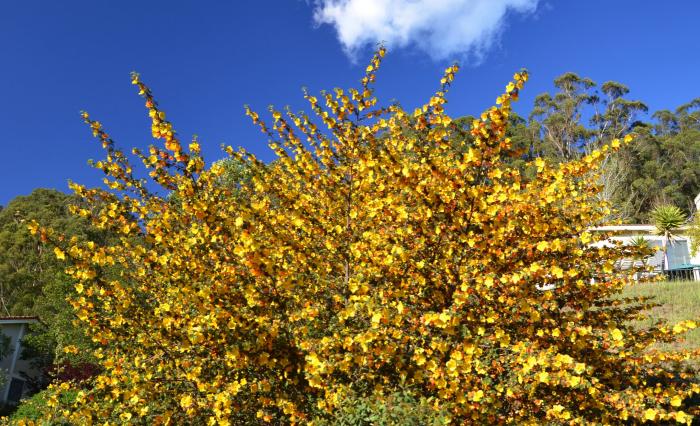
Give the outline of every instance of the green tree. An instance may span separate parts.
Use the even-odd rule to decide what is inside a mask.
[[[32,325],[31,332],[26,338],[27,355],[38,357],[45,363],[50,363],[56,355],[62,355],[62,348],[67,344],[89,347],[89,342],[80,329],[71,324],[75,316],[65,297],[75,294],[72,282],[64,272],[65,265],[57,261],[52,251],[30,234],[26,224],[34,220],[51,224],[52,229],[60,229],[66,238],[103,240],[104,233],[96,231],[86,221],[71,214],[69,206],[76,201],[76,197],[48,189],[36,189],[30,195],[14,198],[0,213],[0,311],[4,315],[37,315],[43,320],[41,324]]]
[[[635,142],[625,150],[629,160],[627,175],[624,180],[624,197],[620,197],[618,204],[623,205],[629,219],[638,221],[645,220],[649,211],[657,204],[672,204],[677,206],[687,214],[694,210],[694,199],[700,190],[700,129],[699,114],[697,110],[698,100],[680,106],[675,112],[664,110],[655,112],[652,116],[653,123],[636,123],[633,130],[637,135]]]
[[[676,111],[677,120],[679,131],[686,129],[692,129],[697,130],[700,125],[700,97],[698,97],[689,102],[678,107]]]
[[[544,93],[536,97],[530,117],[530,124],[539,134],[545,155],[562,161],[572,160],[580,157],[587,149],[593,132],[585,126],[582,119],[584,111],[588,105],[595,103],[598,99],[591,91],[596,85],[594,81],[588,78],[583,78],[572,72],[568,72],[554,79],[554,85],[559,91],[553,95]]]
[[[605,82],[598,88],[594,81],[570,72],[557,77],[554,82],[557,92],[553,95],[545,93],[538,96],[530,116],[527,131],[520,133],[531,138],[530,145],[543,156],[558,161],[569,161],[580,157],[630,133],[634,126],[638,115],[647,111],[647,106],[642,102],[629,100],[625,98],[629,93],[629,88],[621,83],[610,81]],[[609,202],[617,207],[617,215],[624,217],[628,215],[627,200],[628,193],[625,184],[630,167],[631,159],[629,148],[624,147],[617,156],[607,157],[601,165],[598,176],[602,189],[597,197],[602,201]]]
[[[620,83],[612,81],[607,81],[601,85],[600,90],[603,94],[592,97],[591,102],[595,110],[594,114],[590,121],[594,129],[593,135],[598,146],[615,138],[621,138],[627,134],[635,123],[638,114],[648,112],[648,107],[643,102],[628,100],[624,98],[630,91],[628,87]]]
[[[56,260],[54,255],[28,233],[26,223],[31,220],[46,221],[63,230],[70,236],[81,234],[83,230],[78,221],[68,212],[68,206],[71,196],[53,190],[37,189],[31,195],[18,197],[10,202],[0,213],[0,311],[5,315],[27,315],[34,314],[34,305],[38,297],[42,295],[42,289],[47,282],[53,281],[63,268]]]

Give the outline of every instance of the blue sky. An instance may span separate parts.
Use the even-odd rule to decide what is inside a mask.
[[[526,115],[535,95],[551,89],[552,78],[570,70],[598,81],[617,80],[631,87],[630,97],[646,102],[652,110],[671,109],[700,95],[697,82],[700,59],[698,53],[700,1],[589,0],[585,1],[515,0],[511,3],[531,3],[528,10],[509,10],[492,28],[465,53],[461,21],[441,22],[447,16],[427,16],[415,32],[384,33],[384,14],[369,27],[362,20],[365,15],[326,14],[326,23],[319,23],[322,5],[318,2],[298,0],[240,1],[97,1],[9,0],[0,2],[0,143],[4,160],[0,172],[0,206],[41,186],[66,191],[68,179],[92,186],[100,183],[102,176],[86,164],[87,160],[101,158],[101,151],[78,115],[84,109],[101,122],[123,148],[144,147],[151,143],[147,114],[129,79],[129,71],[139,71],[185,141],[197,133],[208,161],[222,157],[221,143],[245,147],[267,160],[271,159],[264,137],[243,114],[244,103],[264,114],[269,104],[305,108],[300,89],[307,86],[311,91],[355,86],[372,51],[366,45],[374,37],[387,37],[390,49],[379,77],[378,95],[386,101],[396,99],[409,109],[419,104],[436,89],[442,70],[456,58],[464,65],[449,96],[448,112],[455,116],[478,113],[492,103],[514,72],[525,66],[532,74],[516,111]],[[434,43],[447,36],[457,47],[438,52]],[[479,25],[487,20],[472,15],[468,25]],[[386,4],[412,3],[407,0],[385,0]],[[381,13],[389,15],[402,8],[389,7]],[[357,27],[368,31],[348,38]],[[450,30],[441,32],[429,25]],[[346,31],[340,39],[337,30]]]

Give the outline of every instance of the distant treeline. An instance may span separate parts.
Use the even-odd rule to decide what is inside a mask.
[[[610,158],[604,165],[601,177],[603,188],[601,198],[611,202],[616,209],[615,217],[628,222],[649,222],[648,214],[656,204],[675,204],[689,214],[693,212],[695,196],[700,192],[700,98],[696,98],[672,111],[666,110],[656,111],[649,115],[647,105],[641,101],[628,99],[629,88],[621,83],[609,81],[599,85],[574,73],[567,73],[554,80],[555,93],[544,93],[536,97],[529,117],[512,116],[510,134],[514,144],[521,149],[523,163],[540,156],[560,162],[577,158],[615,139],[631,133],[636,135],[634,142],[622,149],[619,154]],[[464,117],[465,125],[471,122],[471,117]]]

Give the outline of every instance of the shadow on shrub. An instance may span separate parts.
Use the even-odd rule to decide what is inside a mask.
[[[23,400],[14,412],[9,418],[11,424],[20,420],[26,421],[33,421],[37,422],[41,420],[45,417],[46,410],[48,407],[47,394],[48,390],[43,390],[29,398],[30,399]],[[68,391],[60,395],[60,402],[64,404],[72,404],[75,400],[78,391]]]
[[[78,383],[82,383],[95,376],[100,373],[101,369],[97,364],[85,362],[77,363],[73,364],[69,362],[62,362],[64,363],[55,364],[49,367],[46,372],[46,375],[52,383],[61,383],[70,381]]]
[[[362,425],[385,426],[395,425],[408,426],[435,426],[449,424],[450,420],[449,415],[443,410],[436,410],[428,399],[424,397],[418,398],[408,391],[404,390],[386,395],[380,395],[374,394],[367,396],[350,395],[338,406],[342,407],[331,415],[321,415],[314,420],[314,424],[325,426],[358,426]]]

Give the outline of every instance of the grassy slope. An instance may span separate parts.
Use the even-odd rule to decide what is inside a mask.
[[[639,323],[643,326],[650,325],[659,319],[666,319],[670,325],[682,320],[697,319],[700,315],[700,282],[660,282],[656,283],[640,283],[631,286],[624,290],[623,296],[651,296],[655,298],[654,302],[661,305],[649,311],[650,318]],[[684,342],[678,343],[676,347],[682,349],[700,348],[700,328],[691,331],[686,336]]]

